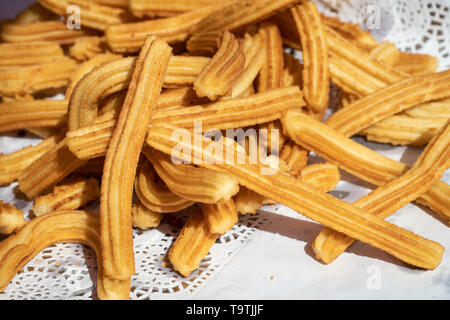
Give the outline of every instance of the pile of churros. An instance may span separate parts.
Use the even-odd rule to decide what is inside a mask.
[[[25,130],[42,138],[42,142],[10,154],[0,154],[0,182],[3,186],[17,181],[19,189],[33,204],[31,219],[25,219],[23,212],[10,203],[0,203],[0,233],[7,236],[0,244],[0,289],[4,289],[19,270],[41,250],[55,243],[78,242],[92,247],[96,252],[98,264],[97,294],[100,299],[129,299],[131,277],[134,273],[133,228],[145,230],[157,227],[166,216],[190,207],[195,207],[167,254],[168,265],[183,276],[188,276],[197,269],[219,236],[232,229],[240,215],[256,214],[263,205],[280,203],[325,226],[312,244],[317,259],[330,264],[356,240],[370,244],[417,268],[434,269],[440,265],[444,250],[440,244],[385,221],[387,217],[410,202],[426,206],[444,221],[450,221],[450,186],[439,179],[450,166],[450,70],[437,73],[438,59],[427,55],[402,52],[391,42],[379,43],[359,26],[320,14],[313,0],[39,0],[13,20],[2,22],[0,36],[0,131]],[[356,142],[351,138],[358,135],[372,141],[394,145],[424,146],[424,150],[412,167],[390,159]],[[330,194],[340,180],[339,168],[373,185],[373,191],[351,205]],[[325,120],[330,104],[330,82],[340,89],[340,106]],[[82,211],[83,206],[100,199],[100,214]],[[327,162],[307,165],[311,151]],[[48,100],[61,91],[65,94],[62,100]],[[302,61],[296,58],[290,49],[302,51]],[[73,20],[74,7],[82,14]]]

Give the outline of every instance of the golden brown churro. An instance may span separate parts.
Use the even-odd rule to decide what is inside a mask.
[[[57,243],[78,242],[89,246],[96,252],[99,269],[97,280],[97,292],[100,299],[129,299],[130,281],[116,282],[104,276],[101,263],[100,236],[100,226],[98,215],[83,211],[61,211],[52,213],[30,220],[20,231],[6,239],[0,243],[0,290],[3,291],[19,270],[38,253],[45,248]]]
[[[222,96],[229,92],[229,91],[243,73],[245,65],[245,56],[241,45],[234,35],[228,32],[225,32],[222,38],[219,48],[217,52],[203,69],[194,83],[194,89],[199,97],[207,97],[212,100],[216,100],[218,96]]]
[[[170,249],[168,257],[172,268],[177,271],[185,277],[189,276],[193,271],[199,268],[201,260],[205,257],[219,236],[220,235],[209,231],[208,224],[205,219],[201,209],[199,207],[189,218],[186,222],[177,238]]]
[[[0,43],[0,67],[13,67],[37,64],[50,62],[65,55],[62,48],[59,44],[49,42],[39,41],[37,42],[11,43]]]
[[[142,152],[148,159],[152,163],[155,170],[159,176],[173,193],[187,200],[209,204],[224,203],[226,202],[239,191],[238,181],[233,176],[207,169],[195,167],[191,165],[173,163],[171,157],[153,149],[149,148],[144,148]]]
[[[238,222],[238,213],[235,206],[233,199],[231,199],[226,202],[221,204],[204,204],[201,206],[201,210],[208,226],[210,232],[220,234],[224,234],[228,231],[232,229],[234,225]]]
[[[194,128],[195,121],[201,121],[201,127],[202,131],[213,129],[222,130],[222,129],[239,128],[272,121],[280,118],[283,112],[292,108],[301,108],[304,104],[301,93],[298,87],[293,86],[268,91],[245,98],[225,100],[212,103],[208,105],[185,108],[169,109],[156,110],[152,119],[152,123],[168,123],[189,129]],[[80,159],[86,159],[98,157],[104,155],[111,138],[112,132],[116,123],[115,119],[102,122],[76,130],[67,133],[67,143],[71,151]]]
[[[9,235],[22,228],[27,222],[23,215],[22,211],[9,203],[6,203],[0,200],[0,234],[5,235]]]
[[[168,62],[172,51],[166,42],[149,36],[146,40],[136,64],[124,104],[122,108],[106,155],[102,180],[100,209],[101,225],[102,258],[106,275],[113,279],[126,280],[134,273],[132,226],[132,218],[131,214],[133,186],[137,164],[149,121],[161,90]]]
[[[367,211],[384,219],[394,212],[415,199],[423,193],[434,183],[440,179],[445,170],[450,167],[450,119],[427,146],[413,166],[408,172],[398,178],[375,190],[368,195],[354,203],[355,206]],[[323,229],[314,241],[313,248],[317,257],[327,263],[331,262],[343,252],[353,243],[354,239],[351,238],[329,229]]]
[[[309,154],[309,152],[301,147],[291,140],[288,140],[283,146],[280,153],[280,159],[284,161],[287,167],[287,172],[295,177],[299,176],[303,168],[306,166]]]
[[[120,8],[116,8],[93,3],[92,1],[80,0],[37,0],[37,2],[47,9],[58,15],[69,17],[74,13],[70,10],[70,6],[77,6],[82,14],[79,20],[82,26],[101,30],[103,31],[110,25],[125,23],[129,20],[127,11]]]
[[[3,42],[16,43],[43,41],[49,41],[61,44],[71,44],[79,37],[87,36],[92,34],[91,31],[83,29],[79,30],[75,29],[73,30],[69,29],[65,23],[61,21],[42,21],[44,22],[39,22],[27,24],[3,24],[1,31],[1,39]]]
[[[326,34],[320,15],[313,1],[306,1],[301,4],[291,9],[295,21],[302,45],[302,51],[304,63],[303,72],[303,91],[309,107],[317,113],[323,114],[328,107],[329,91],[328,60],[328,52]]]
[[[282,119],[283,128],[286,134],[297,143],[307,149],[313,151],[330,162],[337,165],[346,171],[360,178],[377,186],[382,186],[388,182],[397,178],[403,174],[409,169],[408,166],[400,162],[395,161],[361,145],[311,117],[300,112],[288,111]],[[446,220],[450,220],[450,214],[447,209],[450,203],[450,188],[446,183],[438,181],[437,183],[433,184],[429,190],[416,200],[429,207],[441,216]]]
[[[138,228],[142,230],[146,230],[157,227],[160,223],[165,214],[152,211],[143,205],[139,199],[136,199],[133,205],[132,212],[132,221],[133,227]]]
[[[411,232],[391,224],[332,196],[317,190],[289,175],[274,170],[272,175],[264,175],[260,173],[263,168],[269,170],[264,164],[252,165],[248,164],[248,158],[245,164],[228,163],[220,164],[220,159],[223,155],[212,154],[209,144],[218,143],[203,140],[204,147],[196,146],[190,141],[186,143],[179,142],[171,137],[174,128],[153,127],[146,140],[149,145],[158,150],[170,154],[174,146],[182,144],[189,156],[183,160],[192,161],[193,151],[202,152],[207,161],[202,162],[201,166],[233,174],[237,177],[241,184],[264,196],[287,206],[324,225],[332,228],[383,250],[412,265],[427,269],[434,269],[439,265],[442,258],[444,248],[437,243],[418,236]],[[237,154],[245,152],[236,146],[235,141],[225,140],[225,145],[230,147]],[[391,246],[394,241],[397,246]],[[277,188],[280,184],[283,188]]]
[[[31,101],[19,101],[0,104],[0,132],[9,130],[20,129],[31,127],[55,127],[64,124],[66,120],[67,109],[68,105],[67,100],[33,100]]]
[[[49,62],[35,65],[8,68],[0,73],[0,94],[10,96],[36,93],[37,92],[45,89],[60,88],[68,85],[71,73],[75,70],[77,64],[73,59],[62,57]]]
[[[447,98],[450,94],[450,71],[443,71],[443,72],[431,74],[404,80],[388,86],[354,102],[350,105],[338,111],[325,121],[327,125],[348,136],[351,136],[390,116],[412,107],[426,102],[443,98]]]
[[[135,52],[139,50],[144,42],[146,35],[152,35],[157,36],[171,44],[185,41],[192,33],[194,26],[198,24],[201,19],[217,11],[222,10],[224,6],[236,0],[227,0],[218,4],[207,6],[172,17],[163,19],[150,20],[139,22],[111,26],[107,28],[105,34],[109,47],[115,52]]]
[[[175,15],[194,10],[202,8],[211,5],[219,4],[223,1],[217,0],[192,0],[188,1],[182,0],[156,0],[151,1],[141,0],[129,0],[128,6],[130,10],[135,16],[140,17],[147,16],[151,17],[158,16],[168,16]]]
[[[239,191],[237,195],[233,198],[237,212],[243,215],[250,214],[256,214],[259,209],[264,205],[265,198],[257,193],[243,186],[241,186]]]
[[[22,171],[26,169],[30,165],[58,143],[64,136],[64,132],[62,132],[44,140],[38,144],[34,146],[29,146],[22,149],[18,151],[8,154],[4,155],[5,154],[0,155],[0,185],[4,185],[13,182],[21,175]]]
[[[39,197],[35,199],[32,210],[34,215],[38,216],[55,211],[70,210],[76,210],[99,198],[100,194],[100,187],[98,181],[94,178],[86,178],[76,177],[65,183],[54,187],[53,192]]]

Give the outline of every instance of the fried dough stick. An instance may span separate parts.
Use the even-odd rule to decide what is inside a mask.
[[[136,64],[125,101],[120,112],[119,118],[106,154],[103,177],[102,178],[100,207],[101,227],[102,256],[105,274],[113,279],[122,280],[128,280],[134,272],[132,225],[132,217],[131,212],[133,187],[137,164],[147,129],[147,125],[150,120],[163,84],[165,74],[172,51],[166,42],[149,36],[146,40]]]
[[[203,139],[204,147],[192,144],[192,141],[180,142],[172,137],[174,127],[158,127],[154,126],[145,141],[152,147],[165,153],[170,154],[176,145],[182,146],[187,153],[185,161],[192,161],[193,151],[203,153],[204,161],[201,166],[216,170],[233,174],[238,178],[240,184],[268,198],[285,205],[298,212],[320,223],[387,252],[409,264],[426,269],[434,269],[439,265],[442,258],[444,248],[437,243],[423,238],[357,208],[328,194],[317,190],[287,174],[273,170],[273,175],[262,175],[261,170],[270,170],[268,166],[261,164],[249,164],[248,157],[244,164],[236,164],[237,161],[220,164],[220,158],[224,159],[224,154],[214,155],[210,144],[223,143],[233,151],[235,155],[245,155],[245,151],[233,141],[226,139],[214,142]]]
[[[84,211],[58,211],[31,220],[17,233],[9,237],[0,243],[0,290],[3,291],[21,268],[43,249],[57,243],[77,242],[91,247],[96,252],[98,265],[97,292],[100,299],[129,299],[130,285],[130,281],[127,280],[123,281],[112,280],[105,276],[102,269],[101,260],[100,229],[100,225],[98,215]]]
[[[354,203],[355,206],[380,217],[384,219],[405,205],[414,200],[426,191],[430,186],[441,178],[444,171],[450,167],[450,119],[427,146],[411,169],[398,178],[389,182],[385,185],[376,189],[366,196]],[[317,257],[327,263],[332,262],[351,245],[355,240],[328,228],[324,228],[315,239],[313,243],[313,248]]]
[[[301,146],[314,152],[328,161],[337,165],[348,172],[364,180],[377,186],[382,186],[406,173],[410,169],[407,165],[390,159],[350,139],[322,123],[300,112],[287,112],[282,119],[283,128],[288,136]],[[416,201],[427,206],[446,220],[450,221],[450,187],[445,183],[441,181],[437,181],[423,194]]]

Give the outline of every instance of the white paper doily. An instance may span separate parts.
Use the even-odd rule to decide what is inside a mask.
[[[310,242],[320,228],[317,224],[312,224],[306,229],[290,230],[296,223],[277,222],[299,217],[289,209],[279,205],[265,207],[259,215],[242,217],[237,225],[229,232],[218,240],[200,266],[190,277],[184,278],[163,265],[163,259],[179,228],[164,221],[157,229],[144,232],[134,230],[134,237],[136,274],[132,279],[131,299],[151,299],[240,298],[244,299],[261,298],[333,298],[335,288],[341,297],[363,298],[364,294],[346,289],[354,286],[346,280],[345,272],[339,266],[339,262],[332,266],[325,266],[297,250],[298,243]],[[326,0],[316,2],[320,10],[329,15],[337,16],[343,20],[360,23],[367,30],[367,18],[379,9],[381,25],[371,31],[379,41],[386,40],[394,42],[401,50],[435,55],[439,58],[439,70],[450,68],[450,0],[371,0]],[[0,294],[0,299],[95,299],[96,259],[94,252],[85,246],[76,244],[58,244],[43,250],[18,273],[4,292]],[[344,173],[334,194],[351,203],[368,192],[368,186]],[[365,142],[362,138],[356,138],[360,142],[394,159],[412,163],[421,150],[415,148],[395,147]],[[0,152],[9,153],[30,144],[38,143],[38,139],[0,136]],[[437,282],[450,285],[450,269],[447,253],[443,264],[430,280],[424,280],[411,290],[416,290],[424,283],[431,286]],[[15,198],[13,190],[16,184],[0,189],[0,199],[13,203],[27,213],[32,204]],[[398,219],[399,225],[412,229],[418,228],[417,233],[428,237],[427,229],[405,220]],[[401,212],[409,211],[416,215],[415,221],[420,221],[421,209],[409,204]],[[300,279],[303,283],[293,283],[293,279],[300,273],[313,274],[323,272],[317,277]],[[437,297],[450,297],[450,289],[433,289]],[[326,278],[330,274],[335,275],[342,271],[341,285]],[[395,280],[390,280],[398,291],[408,293],[411,285],[395,286]],[[360,265],[362,270],[371,263],[369,259],[359,259],[355,264]],[[265,250],[265,246],[280,244],[279,253]],[[277,273],[286,275],[278,282],[264,280],[273,279],[271,274]],[[428,230],[432,239],[440,242],[446,247],[450,247],[450,243],[432,237],[433,233]],[[284,269],[266,272],[272,265],[280,269],[280,262]],[[172,215],[179,220],[185,219],[186,213]],[[351,275],[352,280],[365,276],[360,273]],[[450,183],[448,170],[443,180]],[[382,298],[371,293],[365,297]],[[404,281],[413,283],[417,276]],[[396,276],[396,271],[391,269],[388,273]],[[269,260],[256,260],[260,255]],[[289,242],[283,238],[285,234],[289,235]],[[396,217],[389,217],[389,221],[394,222]],[[395,263],[385,268],[396,268]],[[294,245],[295,250],[285,254]],[[304,232],[304,236],[291,234]],[[359,258],[345,256],[348,260]]]

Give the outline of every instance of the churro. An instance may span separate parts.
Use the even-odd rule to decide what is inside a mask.
[[[394,115],[377,123],[370,127],[363,130],[361,134],[365,136],[368,141],[373,141],[381,143],[389,143],[393,145],[408,145],[420,147],[426,145],[445,123],[448,118],[418,118],[405,115]]]
[[[302,169],[306,166],[309,154],[309,152],[301,147],[291,140],[287,140],[284,144],[281,150],[280,155],[280,159],[284,161],[288,169],[287,170],[292,176],[297,177],[301,174]]]
[[[410,167],[400,162],[395,161],[376,152],[348,138],[337,131],[307,115],[294,111],[290,111],[285,113],[282,119],[283,128],[287,136],[306,149],[313,151],[330,162],[337,165],[346,171],[364,180],[377,186],[382,186],[388,182],[397,178],[405,173]],[[448,211],[448,207],[450,203],[450,187],[444,182],[438,181],[429,188],[422,196],[417,199],[418,202],[427,206],[446,220],[450,220],[450,215]]]
[[[408,78],[404,80],[388,86],[358,100],[346,107],[338,111],[328,118],[325,122],[330,127],[335,129],[345,135],[351,136],[390,116],[412,107],[426,102],[443,98],[447,98],[450,94],[450,71],[445,71],[438,73],[430,74],[413,78]]]
[[[131,214],[133,186],[139,155],[144,141],[148,123],[151,117],[162,88],[164,77],[172,50],[164,41],[148,36],[137,60],[124,104],[121,109],[117,124],[110,142],[106,155],[102,180],[100,208],[101,226],[102,257],[105,273],[110,278],[120,280],[127,280],[134,272],[132,225],[132,218]]]
[[[205,257],[219,236],[219,234],[210,232],[208,225],[200,207],[198,210],[191,214],[170,249],[168,256],[172,268],[185,277],[189,276],[193,271],[199,268],[201,260]]]
[[[98,215],[83,211],[61,211],[51,213],[31,220],[19,231],[0,243],[0,290],[3,291],[19,270],[38,253],[45,248],[56,243],[78,242],[89,246],[96,252],[99,269],[97,280],[97,292],[100,299],[129,299],[130,281],[115,282],[104,276],[101,263],[100,236],[100,226]]]
[[[140,17],[146,16],[150,17],[161,16],[166,16],[177,15],[186,12],[202,8],[210,5],[214,5],[221,4],[222,1],[218,0],[192,0],[188,1],[182,0],[158,0],[154,1],[138,0],[129,0],[128,6],[130,10],[135,16]]]
[[[423,193],[434,183],[440,179],[445,170],[450,167],[450,119],[430,142],[410,170],[400,177],[373,191],[369,195],[362,198],[353,205],[380,217],[384,219],[394,212],[415,199]],[[343,252],[353,243],[354,239],[341,234],[335,231],[326,228],[317,236],[313,243],[313,248],[317,257],[327,263],[331,262]]]
[[[50,193],[39,197],[35,199],[32,210],[35,216],[40,216],[54,211],[71,210],[76,210],[99,198],[100,194],[100,187],[98,181],[94,178],[88,178],[76,177],[65,183],[54,187],[53,191]]]
[[[68,123],[68,131],[72,131],[91,124],[96,118],[98,114],[98,107],[99,101],[111,94],[128,88],[136,61],[136,57],[129,57],[112,61],[105,63],[93,69],[80,80],[70,97]],[[203,57],[194,57],[172,56],[169,60],[168,68],[164,79],[165,85],[179,85],[192,84],[204,66],[209,60],[209,58]]]
[[[207,97],[212,100],[216,100],[218,96],[223,96],[229,91],[243,73],[245,65],[245,56],[241,45],[234,35],[226,31],[223,36],[217,52],[203,69],[194,82],[194,89],[199,97]]]
[[[0,43],[0,67],[13,67],[30,65],[50,62],[65,55],[62,48],[59,44],[49,42],[39,41],[37,42],[11,43]]]
[[[0,73],[0,94],[8,96],[32,94],[45,89],[60,88],[68,85],[71,73],[76,69],[77,63],[72,59],[64,57],[61,57],[52,61],[35,65],[8,68]]]
[[[233,198],[237,212],[243,215],[252,214],[256,214],[259,209],[263,206],[265,200],[263,196],[249,189],[244,186],[240,186],[238,194]]]
[[[296,6],[291,9],[301,41],[304,65],[303,70],[303,90],[307,104],[315,113],[323,114],[328,107],[329,91],[328,59],[327,36],[319,13],[313,1],[306,1]]]
[[[71,6],[77,6],[82,13],[82,18],[79,19],[81,26],[87,27],[104,31],[109,25],[122,24],[128,22],[129,20],[128,14],[126,10],[98,4],[91,1],[81,0],[37,0],[37,2],[47,9],[58,15],[68,17],[74,13],[67,9]]]
[[[340,180],[340,175],[339,170],[337,166],[330,163],[321,163],[317,164],[309,165],[303,168],[297,178],[315,188],[322,191],[327,192],[331,191],[336,187]]]
[[[148,230],[157,227],[160,223],[165,214],[152,211],[142,204],[140,200],[136,199],[133,205],[132,212],[132,223],[133,227],[138,228],[142,230]]]
[[[176,16],[162,19],[150,20],[139,22],[109,26],[106,30],[105,34],[109,47],[115,52],[136,52],[141,48],[147,35],[152,35],[157,36],[171,44],[185,41],[193,32],[193,27],[197,25],[202,19],[214,12],[222,10],[224,6],[236,0],[228,0],[221,3],[199,8]]]
[[[288,8],[298,2],[298,0],[280,0],[276,1],[270,0],[248,0],[244,1],[239,1],[234,4],[229,5],[215,12],[210,14],[195,26],[194,32],[209,31],[235,31],[251,24],[257,23],[265,19],[278,12]]]
[[[203,214],[203,217],[207,224],[210,232],[218,234],[224,234],[228,231],[232,229],[234,225],[238,222],[238,213],[235,206],[233,199],[231,199],[226,202],[221,204],[204,204],[200,207]]]
[[[19,101],[0,104],[0,133],[8,130],[23,129],[31,127],[55,127],[64,124],[66,120],[67,110],[68,105],[67,100],[34,100],[30,101]]]
[[[287,174],[274,170],[272,175],[265,175],[261,174],[262,169],[271,170],[263,164],[254,165],[248,164],[248,158],[245,164],[228,163],[220,164],[220,158],[223,158],[223,154],[212,154],[209,144],[224,143],[238,155],[246,152],[238,147],[235,142],[228,139],[212,142],[205,139],[203,143],[206,147],[196,146],[191,141],[181,144],[189,152],[186,161],[192,161],[193,151],[202,152],[205,160],[201,165],[208,168],[230,173],[235,175],[241,184],[266,197],[291,208],[313,220],[387,252],[409,264],[426,269],[434,269],[440,264],[444,249],[440,244],[423,238],[411,232],[394,225],[359,209],[326,193],[317,190]],[[174,146],[181,143],[171,137],[174,127],[158,127],[154,126],[148,135],[146,142],[152,147],[163,152],[170,154]],[[396,245],[392,246],[393,241]]]
[[[0,234],[5,235],[9,235],[22,228],[27,222],[21,210],[17,208],[9,203],[6,203],[0,200]]]
[[[201,121],[201,130],[204,131],[212,129],[221,130],[246,127],[279,119],[284,111],[294,108],[301,108],[304,104],[301,93],[298,87],[293,86],[268,91],[245,98],[224,100],[201,106],[185,107],[173,109],[159,109],[155,111],[152,119],[152,123],[169,123],[184,128],[191,129],[195,127],[196,121]],[[80,159],[88,159],[98,157],[104,155],[108,146],[116,120],[107,120],[76,130],[71,131],[67,133],[67,143],[71,151]]]
[[[44,140],[35,146],[29,146],[13,153],[0,155],[0,185],[8,184],[15,181],[22,173],[22,172],[44,154],[52,148],[57,145],[57,143],[63,139],[65,133],[61,132]]]
[[[145,160],[140,164],[135,183],[135,189],[139,200],[145,207],[151,211],[161,213],[170,213],[179,211],[189,207],[194,204],[194,202],[183,198],[171,192],[161,179],[157,175],[153,167],[149,161]]]
[[[45,21],[26,24],[14,24],[8,23],[3,25],[1,31],[1,39],[3,42],[14,43],[19,43],[41,41],[49,41],[61,44],[72,44],[79,37],[92,35],[91,31],[83,29],[79,30],[75,29],[69,29],[65,23],[61,21]]]
[[[233,176],[204,168],[200,168],[181,163],[177,165],[173,163],[171,157],[153,149],[149,148],[144,148],[142,152],[152,164],[159,177],[163,180],[167,187],[175,194],[185,199],[195,202],[199,202],[209,204],[225,203],[239,191],[239,187],[237,179]]]

